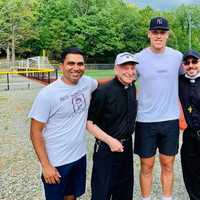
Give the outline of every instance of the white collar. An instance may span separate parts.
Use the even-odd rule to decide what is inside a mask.
[[[192,77],[187,75],[186,73],[185,76],[185,77],[189,79],[195,80],[196,78],[200,77],[200,71],[197,75]]]

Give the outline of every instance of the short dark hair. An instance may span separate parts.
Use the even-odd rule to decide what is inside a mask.
[[[61,54],[61,63],[64,63],[65,57],[69,54],[79,54],[83,56],[84,58],[84,53],[81,51],[82,50],[76,47],[71,47],[73,48],[65,48]]]

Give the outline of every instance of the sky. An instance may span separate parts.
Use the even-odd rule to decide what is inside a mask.
[[[200,0],[128,0],[128,1],[133,3],[140,7],[146,7],[148,5],[154,9],[159,10],[168,10],[173,9],[181,5],[182,4],[187,4],[185,5],[192,4],[199,4],[200,6]]]

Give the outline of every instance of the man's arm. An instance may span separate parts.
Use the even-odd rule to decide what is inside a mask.
[[[42,131],[45,125],[45,123],[40,122],[34,119],[31,119],[30,138],[31,136],[32,143],[39,160],[41,164],[42,168],[42,172],[46,183],[51,184],[55,184],[60,182],[60,175],[56,168],[52,166],[48,158],[43,137],[43,135]]]
[[[87,128],[90,133],[98,139],[106,143],[110,148],[112,152],[122,152],[124,151],[123,146],[118,140],[112,137],[105,132],[101,129],[95,124],[94,125],[93,121],[88,120],[87,123]]]

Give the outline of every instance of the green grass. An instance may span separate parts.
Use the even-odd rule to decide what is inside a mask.
[[[96,79],[102,79],[110,77],[114,77],[114,70],[110,69],[106,70],[86,70],[85,74]],[[138,81],[135,82],[136,88],[138,88]]]
[[[106,70],[86,70],[85,75],[87,75],[93,78],[98,79],[102,79],[110,77],[114,77],[114,70],[110,69]],[[135,84],[138,89],[138,83],[136,80]],[[61,72],[60,73],[61,75]]]
[[[107,69],[109,70],[86,70],[85,75],[87,75],[93,78],[97,79],[101,79],[110,77],[114,77],[114,71],[111,69]],[[59,74],[62,74],[62,72],[59,72]]]
[[[86,70],[85,74],[96,79],[100,79],[104,78],[113,77],[114,75],[114,71],[111,69],[107,69],[109,70]]]

